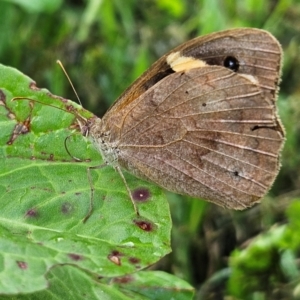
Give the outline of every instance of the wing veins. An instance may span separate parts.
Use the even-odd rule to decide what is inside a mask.
[[[199,180],[192,177],[188,174],[184,172],[183,172],[174,166],[174,165],[167,163],[161,159],[160,159],[156,157],[157,160],[162,162],[166,164],[172,168],[182,173],[183,173],[190,178],[203,185],[207,187],[212,190],[216,191],[217,190],[212,188],[212,187],[205,184],[200,181]],[[210,174],[202,170],[198,169],[199,170],[218,181],[230,187],[243,193],[243,194],[250,195],[250,194],[231,186],[225,182],[222,181]],[[141,161],[141,160],[135,157],[133,158],[141,162],[151,168],[153,168],[170,176],[170,174],[169,173],[157,168],[152,165],[146,164],[145,161]],[[245,207],[245,205],[237,199],[235,200],[241,205]],[[187,163],[189,164],[193,166],[193,165],[188,162]],[[257,195],[255,195],[258,197],[261,197]],[[229,199],[231,198],[226,198]],[[181,159],[180,157],[179,159]]]
[[[198,97],[194,97],[189,99],[188,99],[162,112],[154,114],[148,115],[137,123],[127,131],[123,134],[125,135],[127,134],[132,130],[133,130],[143,122],[151,117],[156,116],[160,116],[171,110],[197,98]],[[215,101],[212,101],[212,103],[219,103],[225,101],[227,101],[233,99],[238,99],[242,97],[245,97],[243,98],[254,96],[260,94],[260,92],[255,93],[245,94],[241,96],[237,96],[226,98],[222,98]],[[186,83],[184,81],[184,83],[171,92],[157,107],[159,107],[165,101],[167,101],[176,90]],[[224,90],[224,88],[220,88],[203,94],[204,95],[208,95],[215,92],[216,91],[220,91]],[[228,88],[236,87],[244,85],[244,83],[242,84],[236,85],[229,87]],[[230,110],[225,110],[219,111],[217,112],[231,111],[234,109],[228,109]],[[198,115],[209,113],[213,113],[211,112],[202,112]],[[125,122],[126,116],[125,116],[123,120],[123,124]],[[136,106],[134,106],[127,114],[127,116],[132,109]],[[237,110],[240,109],[245,109],[243,108],[237,108]],[[256,107],[259,108],[266,108],[264,107]],[[256,108],[252,108],[250,109],[254,109]],[[173,118],[177,119],[176,117]],[[196,115],[198,114],[193,114]]]

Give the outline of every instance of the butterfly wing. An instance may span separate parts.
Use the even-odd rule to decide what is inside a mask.
[[[280,151],[284,138],[281,130],[277,125],[279,121],[272,100],[266,97],[260,85],[248,78],[223,67],[211,66],[204,67],[171,74],[158,82],[137,98],[113,114],[109,113],[103,130],[110,131],[111,142],[118,147],[119,164],[137,176],[154,182],[166,189],[178,193],[203,198],[227,207],[239,209],[249,206],[258,201],[270,188],[278,172]]]
[[[235,68],[236,73],[253,76],[256,78],[263,91],[267,97],[275,102],[280,75],[282,51],[279,43],[271,34],[263,30],[252,28],[238,28],[214,33],[193,39],[177,47],[166,54],[159,59],[120,96],[110,109],[111,113],[121,110],[165,77],[169,76],[175,72],[170,65],[168,58],[172,54],[177,53],[183,57],[187,57],[202,61],[209,65],[226,66],[228,60],[234,59],[238,65],[237,69]],[[280,123],[276,124],[283,133]]]

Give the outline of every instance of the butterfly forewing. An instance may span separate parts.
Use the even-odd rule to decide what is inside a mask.
[[[237,28],[214,33],[193,39],[173,49],[159,59],[120,96],[109,110],[120,110],[141,95],[147,90],[161,80],[174,72],[167,62],[167,57],[172,53],[178,52],[183,56],[202,60],[209,65],[224,66],[227,57],[237,58],[239,66],[236,72],[240,74],[250,75],[256,78],[266,94],[271,99],[276,100],[276,94],[280,77],[280,73],[282,53],[281,47],[277,40],[269,33],[263,30],[251,28]]]

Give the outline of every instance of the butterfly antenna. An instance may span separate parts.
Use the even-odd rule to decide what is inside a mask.
[[[82,106],[82,104],[77,92],[69,76],[60,60],[55,61],[57,62],[57,63],[61,68],[68,80],[73,90],[74,94],[75,94],[78,101],[81,106]]]

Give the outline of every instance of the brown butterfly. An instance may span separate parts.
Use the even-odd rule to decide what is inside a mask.
[[[102,119],[95,117],[84,123],[80,120],[83,131],[89,136],[107,164],[115,168],[122,175],[122,168],[139,177],[155,183],[167,190],[177,193],[202,198],[222,206],[235,209],[242,209],[250,206],[259,201],[270,188],[278,173],[280,165],[279,159],[284,140],[285,132],[276,110],[276,101],[281,69],[282,50],[277,40],[269,33],[260,29],[242,28],[214,33],[191,40],[170,51],[158,60],[119,97]]]

